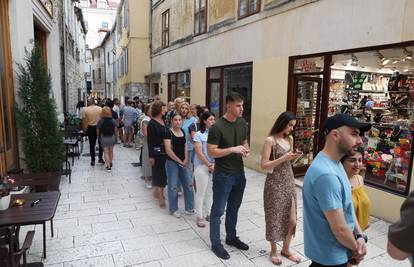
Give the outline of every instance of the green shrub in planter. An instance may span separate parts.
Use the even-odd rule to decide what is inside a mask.
[[[59,122],[57,116],[55,100],[51,97],[51,80],[45,65],[42,63],[40,47],[36,44],[31,52],[26,52],[25,62],[18,65],[18,73],[19,89],[18,94],[20,98],[21,104],[17,105],[16,117],[24,154],[24,160],[29,170],[34,173],[45,172],[55,172],[61,170],[64,153],[63,136],[59,128]]]

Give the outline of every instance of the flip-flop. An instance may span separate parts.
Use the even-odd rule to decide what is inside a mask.
[[[198,227],[203,228],[206,226],[206,225],[203,220],[197,220],[196,224],[197,224]]]
[[[300,263],[301,262],[301,258],[298,256],[294,254],[287,254],[281,251],[281,255],[284,257],[285,257],[291,261],[296,263]]]
[[[273,256],[271,252],[270,256],[270,260],[272,264],[277,265],[278,265],[278,266],[282,264],[282,260],[276,255],[278,254],[273,254]]]

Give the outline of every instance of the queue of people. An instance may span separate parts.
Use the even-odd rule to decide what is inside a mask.
[[[202,228],[209,222],[211,248],[215,255],[222,259],[229,259],[230,255],[223,246],[220,237],[221,218],[225,212],[226,244],[246,251],[250,247],[238,237],[237,230],[238,212],[242,202],[246,181],[242,159],[249,156],[250,150],[247,138],[247,122],[242,118],[244,98],[238,94],[229,94],[226,98],[226,113],[219,119],[205,107],[190,105],[180,97],[166,104],[158,99],[146,105],[141,102],[139,108],[143,114],[138,126],[142,137],[141,167],[146,186],[153,189],[160,208],[168,208],[170,214],[178,219],[182,216],[178,204],[180,191],[184,192],[184,215],[195,215],[196,225]],[[347,266],[358,265],[364,258],[367,252],[366,243],[369,239],[363,232],[369,227],[371,202],[364,188],[362,139],[360,135],[369,130],[371,125],[344,114],[338,114],[327,119],[323,128],[319,132],[326,135],[325,147],[315,158],[306,173],[302,193],[305,254],[312,262],[310,266]],[[297,196],[292,165],[303,153],[295,149],[293,135],[296,119],[292,112],[283,112],[276,120],[264,142],[260,167],[267,173],[263,194],[266,229],[265,236],[270,245],[269,261],[275,265],[282,265],[282,256],[294,263],[300,263],[302,259],[290,249],[292,239],[295,235],[297,220]],[[119,124],[109,112],[107,106],[102,109],[91,103],[83,112],[84,124],[90,137],[91,153],[91,165],[94,165],[96,135],[103,150],[107,169],[112,167],[114,138],[118,135]],[[412,255],[413,247],[414,216],[413,212],[414,194],[412,193],[402,207],[401,220],[390,227],[388,251],[392,257],[401,260]],[[137,119],[141,115],[129,110],[133,103],[128,103],[123,113],[116,101],[112,101],[112,110],[121,117],[125,127],[131,129],[131,120]],[[125,146],[129,148],[132,138],[129,131],[124,131]],[[282,241],[283,245],[278,254],[276,243]]]

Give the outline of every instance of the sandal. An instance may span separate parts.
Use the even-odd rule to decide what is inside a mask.
[[[270,253],[270,260],[272,264],[277,265],[278,265],[278,266],[282,264],[282,260],[277,256],[277,253]]]
[[[301,262],[301,258],[298,255],[285,253],[282,251],[281,250],[281,254],[284,258],[285,257],[291,261],[296,262],[294,263],[299,263]]]
[[[203,220],[204,219],[197,218],[197,219],[196,223],[198,227],[203,228],[206,226],[206,225]]]
[[[160,208],[165,208],[166,207],[166,203],[164,199],[163,201],[160,201],[160,205],[159,203]]]

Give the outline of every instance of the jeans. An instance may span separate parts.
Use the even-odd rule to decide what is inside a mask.
[[[180,181],[183,188],[184,193],[185,211],[192,211],[194,208],[194,192],[193,188],[192,179],[188,174],[186,167],[179,166],[177,162],[167,159],[166,162],[165,167],[167,175],[168,185],[168,192],[169,210],[171,214],[178,210],[178,193],[179,183]]]
[[[244,171],[235,173],[215,172],[213,174],[213,202],[210,214],[210,239],[213,247],[221,244],[220,237],[220,219],[223,214],[227,203],[225,222],[226,238],[228,240],[236,239],[236,228],[238,213],[242,200],[246,183]]]
[[[192,150],[188,150],[188,158],[189,156],[188,164],[187,168],[189,177],[192,179],[193,178],[194,168],[194,159],[195,153],[194,149]]]
[[[203,219],[209,212],[211,208],[212,198],[212,175],[208,172],[208,167],[203,164],[195,167],[194,173],[197,189],[195,196],[195,207],[196,213],[199,218]]]
[[[94,162],[95,162],[95,149],[97,138],[96,126],[88,126],[87,131],[88,138],[90,147],[90,153],[91,161]],[[103,150],[99,140],[98,139],[99,150],[98,159],[102,159],[103,155]]]

